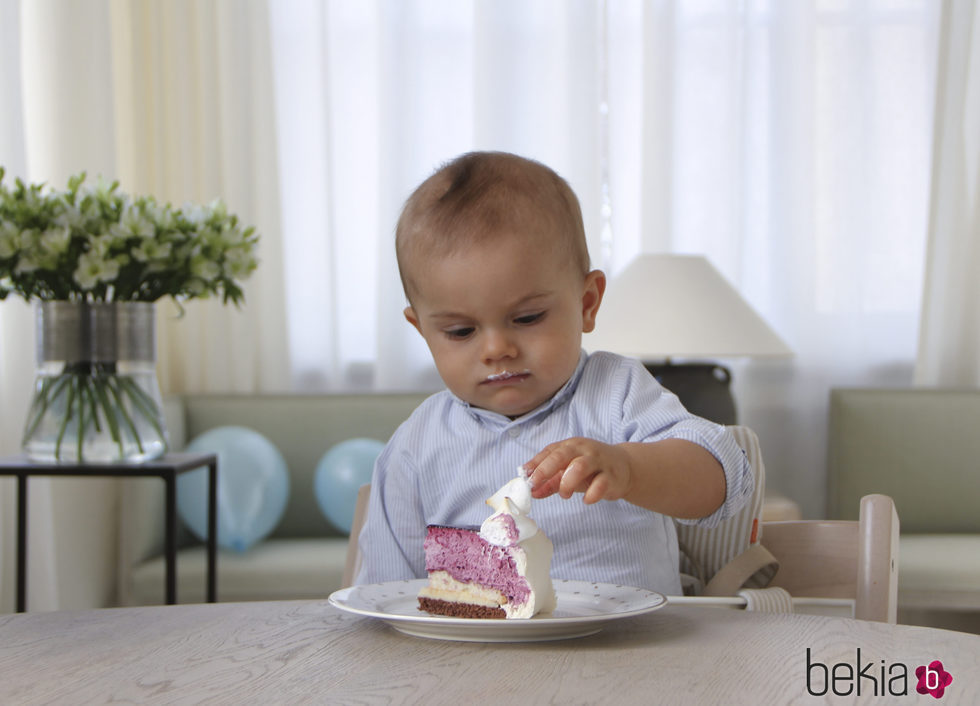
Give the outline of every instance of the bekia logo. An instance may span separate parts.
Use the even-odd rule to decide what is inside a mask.
[[[813,696],[822,696],[830,693],[841,696],[868,694],[878,696],[903,696],[909,694],[910,679],[908,666],[901,662],[887,663],[885,659],[864,661],[861,649],[856,647],[854,663],[845,661],[827,664],[813,657],[811,649],[807,647],[805,656],[806,686],[807,692]],[[940,660],[933,660],[928,664],[915,667],[914,672],[916,680],[914,689],[918,694],[930,695],[937,699],[941,698],[953,680],[952,674],[945,670]]]
[[[915,691],[921,694],[929,694],[938,699],[944,695],[945,688],[952,682],[953,678],[951,674],[943,669],[942,661],[935,660],[926,666],[920,666],[916,668],[915,674],[919,681]]]

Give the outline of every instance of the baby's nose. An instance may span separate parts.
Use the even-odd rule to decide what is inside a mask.
[[[503,331],[498,331],[490,330],[485,333],[483,351],[484,361],[491,362],[503,359],[516,357],[517,353],[517,348],[511,336]]]

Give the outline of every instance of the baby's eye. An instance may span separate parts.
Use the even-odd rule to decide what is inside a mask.
[[[528,325],[533,324],[541,320],[545,315],[545,311],[532,314],[526,315],[515,318],[514,322],[520,325]]]
[[[461,327],[457,328],[444,330],[444,332],[447,337],[452,340],[464,340],[473,334],[475,327]]]

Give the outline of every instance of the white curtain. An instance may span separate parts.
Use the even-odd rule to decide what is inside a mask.
[[[7,177],[62,182],[74,170],[86,169],[112,176],[114,153],[111,107],[105,103],[109,75],[105,55],[109,42],[108,9],[104,2],[80,2],[64,8],[50,2],[22,3],[4,0],[0,20],[4,38],[0,111],[6,118],[0,134],[1,161],[7,169]],[[85,483],[38,478],[29,483],[28,581],[30,610],[61,608],[66,572],[57,572],[58,558],[70,560],[77,552],[91,560],[90,566],[102,573],[110,561],[101,540],[99,519],[111,509],[115,488],[103,478]],[[18,449],[33,376],[33,320],[29,305],[8,300],[0,306],[0,387],[3,398],[1,453],[12,453]],[[3,516],[0,609],[14,609],[14,481],[1,478]],[[75,594],[82,606],[98,600],[107,583],[100,577],[83,583]],[[69,497],[77,510],[62,518],[58,512]],[[74,67],[72,72],[63,71],[66,64]]]
[[[0,455],[12,454],[19,448],[23,414],[28,410],[31,388],[23,383],[24,377],[32,374],[34,356],[32,346],[24,345],[23,336],[32,327],[31,309],[26,303],[7,301],[0,304]],[[0,122],[0,162],[10,175],[26,173],[21,75],[19,71],[20,61],[20,4],[11,0],[0,0]],[[14,479],[0,477],[0,613],[13,611],[16,563],[15,545],[16,527],[16,496]],[[46,490],[38,487],[32,495],[31,515],[48,519],[42,525],[50,526],[50,510],[36,501],[48,499]],[[49,548],[50,544],[45,537],[38,537],[39,547]]]
[[[392,252],[393,226],[402,203],[413,187],[445,160],[470,149],[508,149],[542,160],[566,175],[580,195],[593,238],[599,234],[599,96],[599,3],[546,0],[534,2],[426,2],[391,0],[371,3],[300,1],[271,4],[276,78],[289,326],[294,382],[301,389],[371,388],[394,389],[440,387],[423,342],[402,318],[403,301]]]
[[[186,303],[186,317],[179,319],[168,301],[160,308],[161,330],[159,375],[164,392],[197,391],[248,392],[285,390],[289,384],[289,361],[286,347],[274,111],[266,0],[172,0],[148,3],[128,1],[112,3],[112,97],[117,125],[117,173],[124,186],[136,193],[151,193],[165,201],[206,203],[219,197],[247,224],[256,226],[261,238],[259,248],[260,267],[245,286],[245,303],[240,311],[216,301]]]
[[[946,0],[943,14],[936,95],[935,130],[927,264],[915,382],[926,385],[980,387],[980,222],[980,14],[973,0]]]
[[[238,2],[233,0],[146,2],[126,0],[0,0],[3,63],[0,67],[0,160],[9,175],[63,187],[69,175],[82,171],[120,181],[124,191],[150,194],[175,204],[222,199],[234,213],[260,233],[260,267],[245,286],[246,301],[241,310],[210,300],[185,303],[186,315],[178,319],[178,309],[168,301],[158,306],[158,371],[164,393],[190,391],[254,392],[283,391],[289,387],[289,358],[286,341],[275,135],[267,12],[265,0]],[[112,599],[117,484],[109,480],[35,479],[30,482],[29,609],[34,610],[100,605]],[[33,373],[33,323],[29,306],[9,300],[0,305],[0,454],[17,451]],[[14,578],[13,482],[0,478],[3,520],[0,524],[0,610],[12,610]]]
[[[420,337],[400,318],[404,302],[393,263],[392,231],[401,203],[415,185],[443,161],[469,149],[506,149],[545,161],[568,179],[582,201],[593,261],[615,276],[639,251],[704,253],[795,349],[791,363],[732,362],[741,421],[756,428],[764,443],[771,484],[800,502],[807,517],[824,514],[827,390],[839,384],[911,384],[915,357],[927,218],[933,90],[939,5],[931,0],[806,0],[737,2],[733,0],[560,0],[533,2],[405,0],[359,3],[306,1],[271,5],[277,100],[290,344],[295,385],[303,389],[439,387],[438,379]]]

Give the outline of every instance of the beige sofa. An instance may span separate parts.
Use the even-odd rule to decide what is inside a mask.
[[[911,388],[907,389],[840,389],[831,391],[828,458],[830,518],[854,519],[860,496],[875,492],[889,495],[894,499],[901,526],[899,562],[899,622],[934,625],[980,632],[980,390]]]
[[[424,394],[386,394],[338,395],[190,395],[166,399],[165,407],[172,448],[179,451],[185,443],[212,427],[231,425],[248,427],[265,435],[283,453],[290,475],[290,497],[283,517],[271,535],[244,553],[219,551],[217,588],[220,601],[322,598],[341,586],[348,537],[330,524],[321,511],[312,488],[317,462],[334,444],[358,436],[384,441],[424,398]],[[122,606],[164,603],[163,512],[163,484],[156,478],[133,478],[121,486],[118,598]],[[204,601],[206,565],[204,546],[182,528],[177,573],[179,603]]]

